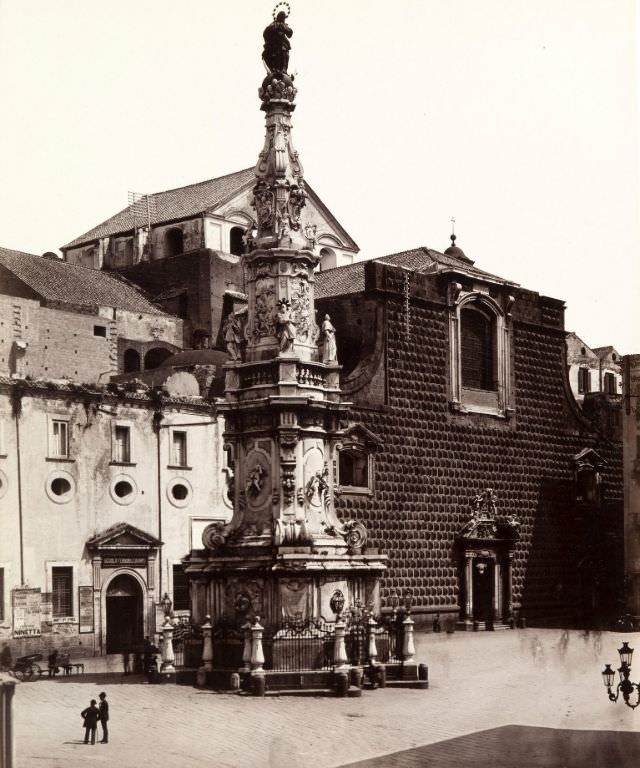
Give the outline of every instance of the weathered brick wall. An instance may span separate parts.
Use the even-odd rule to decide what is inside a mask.
[[[208,249],[202,249],[194,252],[139,265],[121,272],[127,279],[149,293],[152,297],[173,289],[186,289],[186,316],[184,320],[183,347],[192,348],[194,330],[204,329],[210,332],[211,343],[215,344],[221,326],[224,291],[228,289],[237,290],[242,287],[242,275],[238,257],[227,255],[221,255]],[[176,296],[159,302],[166,312],[177,314],[180,310],[180,299]]]
[[[105,371],[117,372],[116,340],[113,334],[115,322],[94,314],[72,312],[40,306],[38,302],[11,296],[0,296],[0,373],[7,375],[17,373],[22,376],[53,378],[70,377],[78,381],[95,382],[100,374]],[[95,325],[106,328],[107,338],[93,334]],[[24,352],[16,353],[15,341],[27,343]]]
[[[410,332],[407,337],[402,273],[387,276],[387,288],[397,292],[377,299],[386,303],[386,359],[388,399],[385,408],[354,408],[354,416],[385,441],[375,461],[375,492],[372,498],[342,495],[337,503],[340,516],[361,519],[369,529],[370,543],[389,555],[389,570],[380,592],[388,604],[389,593],[412,589],[418,609],[443,613],[458,610],[460,576],[454,536],[469,519],[473,497],[488,487],[496,490],[500,514],[514,514],[520,522],[520,539],[515,548],[513,563],[513,597],[528,616],[575,616],[577,611],[578,561],[584,556],[585,534],[595,523],[576,512],[572,457],[585,447],[593,447],[608,461],[604,471],[605,505],[596,524],[615,532],[621,506],[620,445],[595,437],[568,402],[564,376],[564,336],[560,303],[522,291],[521,316],[514,315],[514,371],[516,414],[510,421],[477,414],[461,415],[449,412],[447,370],[448,336],[446,305],[412,299],[410,310]]]

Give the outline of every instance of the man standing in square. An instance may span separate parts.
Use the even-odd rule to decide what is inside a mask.
[[[108,731],[109,709],[109,705],[106,699],[106,693],[102,691],[99,695],[100,702],[99,707],[100,717],[100,721],[102,729],[102,738],[101,743],[108,743]]]

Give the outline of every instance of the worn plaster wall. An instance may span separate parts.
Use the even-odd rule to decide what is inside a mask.
[[[94,586],[91,556],[85,545],[89,538],[120,522],[127,522],[165,542],[158,557],[154,588],[147,594],[156,604],[164,592],[172,593],[172,566],[199,543],[202,528],[211,519],[229,519],[230,511],[222,477],[222,424],[211,406],[188,400],[164,400],[159,430],[153,429],[153,415],[158,404],[144,394],[132,394],[126,397],[56,388],[46,384],[34,385],[5,381],[0,383],[0,513],[3,521],[0,542],[0,567],[5,569],[4,619],[0,624],[0,639],[9,639],[16,652],[32,652],[55,645],[71,648],[77,654],[104,651],[104,637],[98,632],[104,617],[95,615],[96,633],[78,634],[78,586]],[[51,567],[56,565],[73,566],[74,618],[43,623],[41,638],[17,640],[12,637],[11,591],[22,583],[51,593]],[[53,458],[50,443],[52,417],[69,421],[69,458]],[[126,464],[114,462],[112,449],[115,424],[131,427],[131,457]],[[187,433],[187,466],[176,466],[171,446],[174,428]],[[26,387],[17,421],[12,408],[12,394],[18,386]],[[123,479],[130,483],[134,492],[123,500],[115,493],[115,483]],[[51,487],[56,478],[67,479],[72,491],[59,497]],[[18,487],[18,460],[21,468],[21,493]],[[172,492],[177,483],[187,494]],[[22,549],[20,545],[20,515],[22,519]],[[20,572],[21,552],[24,574]]]

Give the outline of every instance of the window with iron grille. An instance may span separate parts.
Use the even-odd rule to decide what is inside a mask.
[[[189,580],[181,564],[173,564],[173,610],[190,610],[189,587]]]
[[[131,459],[130,440],[130,428],[127,426],[116,426],[115,428],[113,450],[113,461],[121,463],[130,463]]]
[[[182,467],[187,466],[187,433],[183,431],[172,431],[172,465]]]
[[[51,422],[50,447],[50,457],[68,458],[69,453],[69,443],[68,439],[69,429],[69,425],[67,421],[53,419]]]
[[[495,323],[492,317],[474,307],[468,307],[461,310],[461,381],[463,387],[485,390],[497,390],[497,383],[495,373]]]
[[[52,567],[52,592],[53,614],[54,618],[58,617],[73,616],[73,569],[70,567]]]

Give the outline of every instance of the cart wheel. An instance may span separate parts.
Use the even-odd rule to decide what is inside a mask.
[[[18,668],[13,670],[13,674],[15,678],[19,681],[23,681],[25,679],[27,671],[23,668]]]

